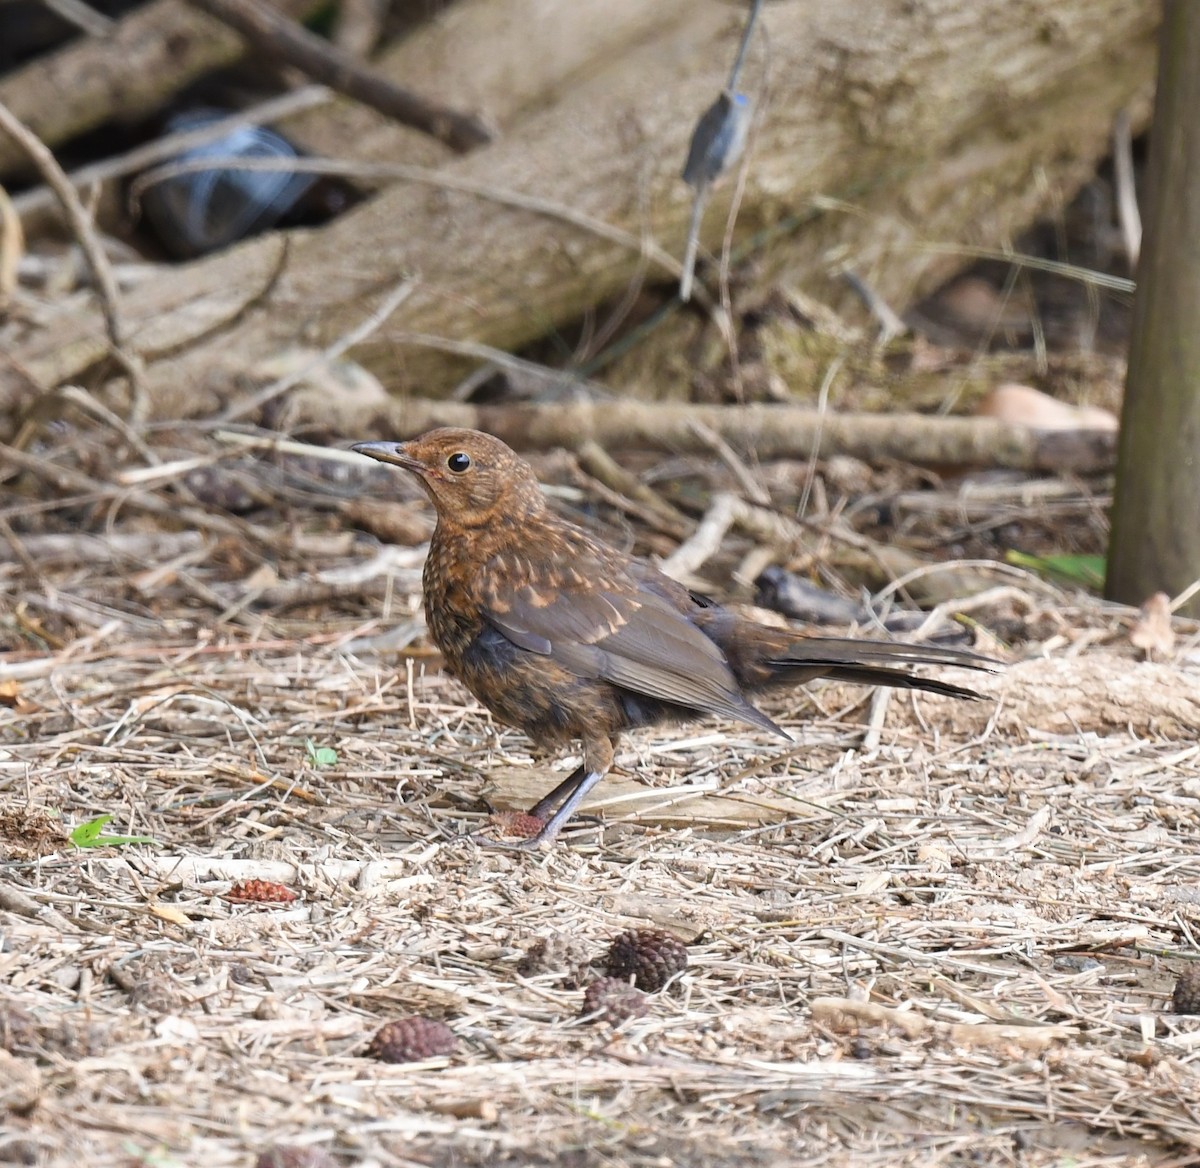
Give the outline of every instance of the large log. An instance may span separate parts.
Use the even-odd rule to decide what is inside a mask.
[[[928,241],[997,245],[1078,186],[1105,150],[1114,111],[1148,101],[1157,0],[922,0],[782,0],[764,9],[770,40],[769,93],[753,150],[736,236],[772,240],[757,252],[761,273],[811,283],[827,274],[832,256],[851,259],[885,296],[900,306],[947,272],[956,260],[922,246]],[[418,273],[420,284],[398,312],[353,354],[396,388],[438,392],[461,372],[462,362],[403,342],[413,332],[515,348],[627,287],[642,262],[636,251],[556,218],[475,195],[410,183],[394,186],[322,230],[295,234],[285,255],[276,236],[260,239],[146,282],[126,299],[131,335],[143,342],[159,414],[192,413],[215,356],[247,365],[297,342],[325,344],[353,327],[404,272]],[[742,10],[713,0],[661,0],[665,21],[635,44],[579,73],[557,101],[532,111],[513,110],[504,139],[467,157],[441,161],[437,172],[455,180],[541,196],[679,252],[691,202],[678,174],[694,119],[720,88],[740,29]],[[15,356],[43,385],[78,376],[104,355],[98,315],[78,314],[27,337]],[[547,36],[526,27],[493,49],[535,61],[546,57]],[[707,244],[719,241],[728,208],[728,189],[714,197],[704,223]],[[581,6],[572,0],[539,4],[546,25],[569,27]],[[745,82],[754,91],[762,81],[763,56],[756,54]],[[521,9],[525,0],[489,0],[489,9]],[[829,210],[831,198],[853,205],[853,211]],[[452,75],[455,61],[444,48],[440,61]]]

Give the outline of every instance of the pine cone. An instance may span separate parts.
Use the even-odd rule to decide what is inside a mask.
[[[631,976],[636,987],[647,992],[656,992],[687,967],[688,960],[685,946],[671,935],[659,930],[642,929],[626,931],[613,940],[604,960],[604,966],[609,976],[627,981]]]
[[[457,1038],[443,1022],[419,1016],[413,1016],[385,1024],[374,1036],[366,1050],[367,1055],[389,1063],[413,1062],[453,1053],[457,1045]]]
[[[226,900],[236,903],[289,903],[297,899],[297,894],[281,883],[257,879],[251,879],[234,884],[225,895]]]
[[[545,825],[545,821],[526,812],[516,811],[496,811],[489,816],[489,824],[497,826],[502,837],[515,837],[530,839],[538,835]]]
[[[605,977],[594,981],[586,988],[581,1016],[596,1015],[615,1027],[627,1020],[645,1014],[647,1007],[646,995],[625,981],[617,978]]]
[[[1200,1015],[1200,963],[1189,963],[1179,974],[1173,993],[1172,1008],[1175,1014]]]

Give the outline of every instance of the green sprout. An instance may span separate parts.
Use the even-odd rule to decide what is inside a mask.
[[[142,843],[157,844],[153,837],[142,835],[108,835],[102,834],[104,827],[113,819],[113,815],[106,812],[80,824],[70,832],[69,839],[77,848],[89,848]]]
[[[337,751],[329,747],[317,747],[310,737],[305,739],[305,750],[309,765],[315,768],[321,768],[336,765],[338,761]]]

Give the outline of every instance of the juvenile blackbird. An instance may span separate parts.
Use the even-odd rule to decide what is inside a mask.
[[[365,442],[353,450],[414,473],[434,504],[437,520],[423,574],[426,621],[450,671],[502,722],[518,728],[543,747],[582,740],[583,764],[529,811],[545,824],[527,847],[552,842],[587,794],[609,771],[622,730],[713,713],[790,736],[748,701],[745,692],[826,677],[866,684],[913,688],[964,698],[980,696],[970,689],[909,674],[907,665],[930,664],[990,668],[988,659],[961,650],[866,640],[810,637],[744,619],[663,574],[649,563],[614,549],[549,510],[532,468],[500,440],[475,430],[442,428],[408,442]]]

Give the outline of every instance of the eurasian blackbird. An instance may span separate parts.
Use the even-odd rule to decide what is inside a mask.
[[[974,690],[908,673],[907,665],[932,664],[988,669],[995,663],[967,651],[901,643],[805,636],[745,619],[668,577],[647,562],[617,550],[549,510],[532,468],[500,440],[476,430],[441,428],[408,442],[365,442],[353,450],[414,473],[435,507],[437,520],[423,574],[425,608],[429,629],[451,672],[502,722],[520,729],[539,745],[554,746],[581,739],[583,764],[529,811],[544,825],[526,847],[552,841],[591,789],[609,772],[621,731],[665,721],[720,714],[791,738],[744,696],[749,691],[826,677],[866,684],[913,688],[964,698],[978,698]]]

